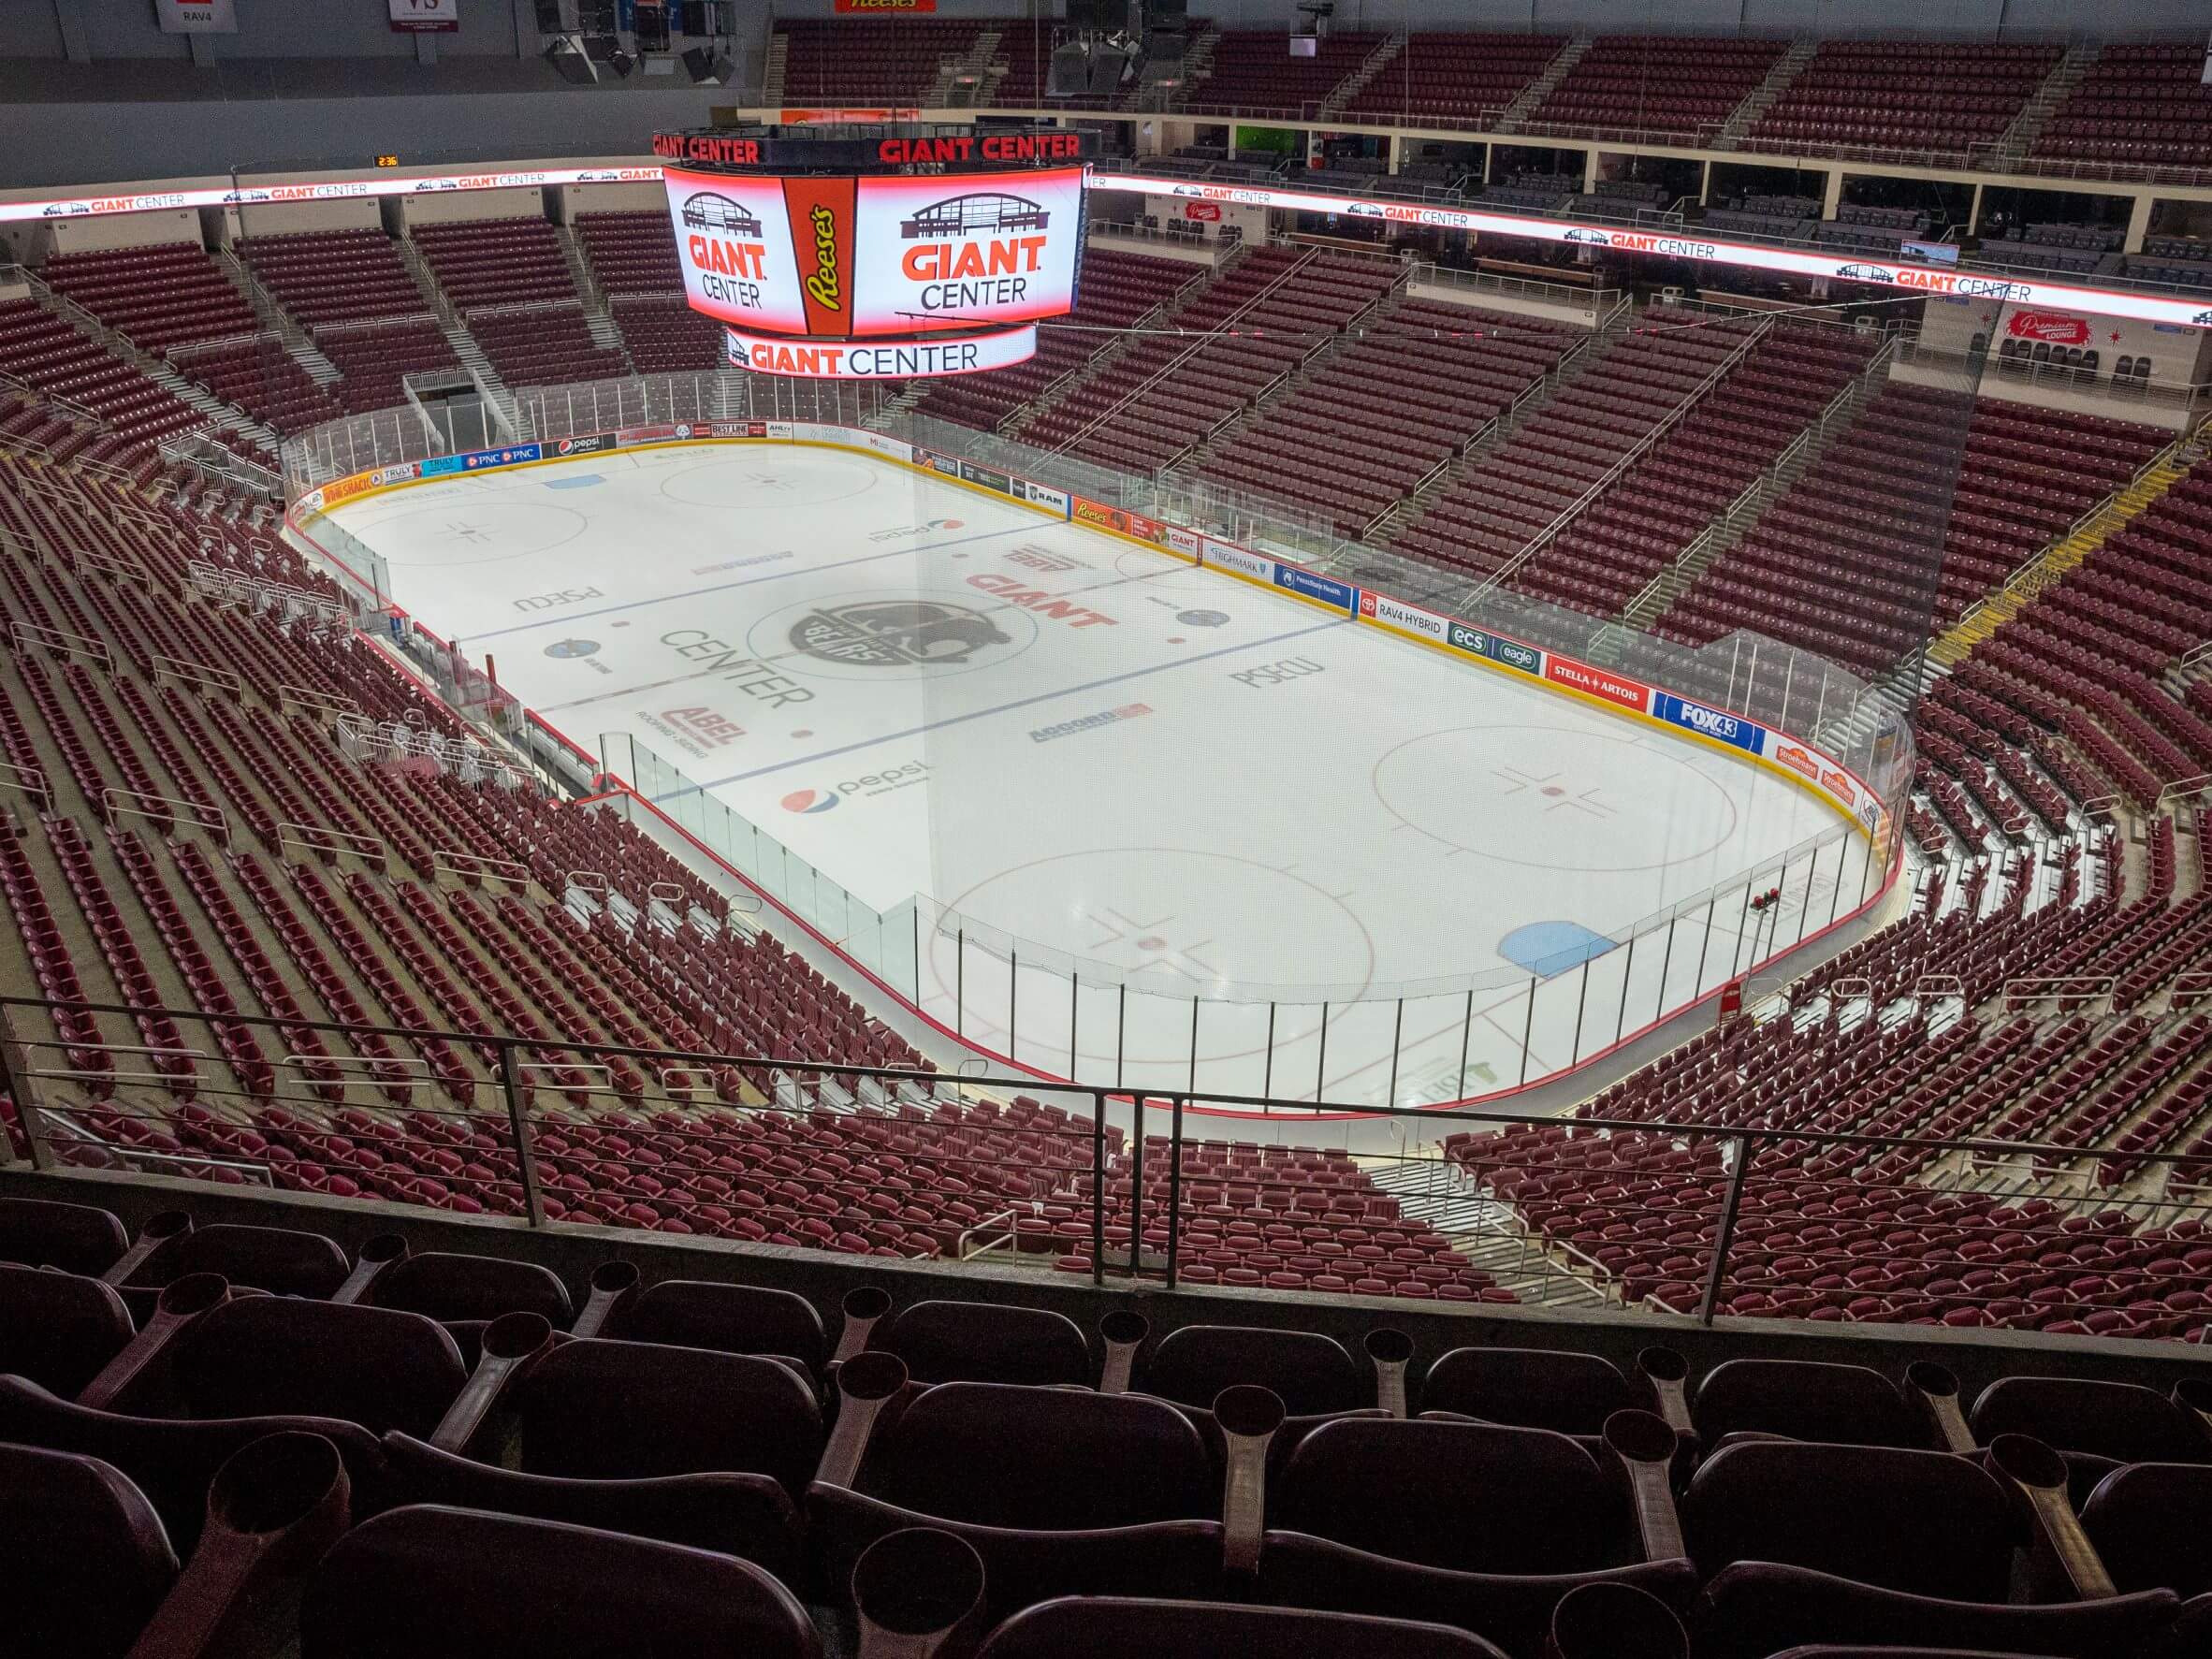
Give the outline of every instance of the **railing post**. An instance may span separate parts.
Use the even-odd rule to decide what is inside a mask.
[[[1700,1324],[1710,1327],[1712,1323],[1718,1293],[1740,1206],[1743,1187],[1753,1156],[1754,1136],[1737,1136],[1738,1158],[1724,1201],[1723,1213],[1714,1237],[1711,1259],[1697,1315]]]
[[[1315,1102],[1317,1106],[1322,1102],[1325,1093],[1325,1069],[1330,1003],[1326,999],[1322,1005],[1321,1018],[1318,1038]]]
[[[23,1131],[34,1169],[44,1173],[52,1168],[52,1157],[37,1124],[37,1110],[22,1084],[13,1058],[15,1043],[12,1016],[6,1008],[0,1008],[0,1094],[12,1101]]]
[[[1465,1006],[1463,1024],[1463,1040],[1455,1099],[1463,1099],[1466,1095],[1466,1078],[1471,1033],[1474,990],[1471,984],[1465,993]]]
[[[1638,935],[1632,933],[1628,945],[1628,952],[1624,966],[1623,988],[1617,1015],[1615,1046],[1619,1044],[1624,1034],[1625,1010],[1633,970],[1634,955]]]
[[[1522,1048],[1523,1056],[1520,1078],[1521,1085],[1526,1085],[1531,1058],[1530,1046],[1533,1038],[1533,1022],[1535,998],[1539,983],[1539,976],[1532,974],[1527,1012],[1524,1021],[1524,1031]]]
[[[1141,1271],[1144,1221],[1144,1108],[1142,1093],[1131,1093],[1130,1099],[1132,1109],[1131,1142],[1131,1177],[1132,1188],[1130,1212],[1132,1218],[1128,1268],[1131,1276],[1137,1276]]]
[[[1102,1286],[1105,1234],[1104,1214],[1106,1196],[1107,1141],[1105,1121],[1106,1097],[1102,1092],[1093,1092],[1093,1163],[1092,1274],[1094,1286]],[[1141,1215],[1135,1231],[1141,1233]]]
[[[1404,1013],[1404,996],[1397,999],[1395,1015],[1390,1073],[1386,1090],[1385,1110],[1395,1109],[1395,1087],[1399,1071]]]
[[[1180,1204],[1181,1189],[1181,1158],[1185,1098],[1178,1095],[1172,1099],[1170,1142],[1171,1163],[1169,1178],[1168,1233],[1166,1286],[1171,1292],[1176,1288],[1179,1270]]]
[[[507,1039],[500,1044],[500,1074],[517,1154],[528,1221],[532,1228],[543,1228],[545,1220],[522,1089],[516,1068],[517,1042]]]

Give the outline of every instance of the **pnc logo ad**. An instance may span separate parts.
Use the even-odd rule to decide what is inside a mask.
[[[833,809],[840,803],[837,794],[808,789],[802,789],[788,793],[781,798],[780,804],[785,810],[795,813],[817,814]]]

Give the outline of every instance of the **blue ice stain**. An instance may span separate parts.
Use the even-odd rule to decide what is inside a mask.
[[[1612,949],[1616,941],[1579,924],[1566,921],[1541,921],[1521,925],[1503,937],[1498,947],[1499,954],[1528,972],[1547,978],[1566,972]]]

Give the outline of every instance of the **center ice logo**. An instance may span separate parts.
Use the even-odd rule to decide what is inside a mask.
[[[939,665],[963,663],[986,646],[1013,643],[982,612],[938,600],[866,601],[818,608],[805,613],[790,627],[789,641],[799,651],[822,661],[872,666]]]

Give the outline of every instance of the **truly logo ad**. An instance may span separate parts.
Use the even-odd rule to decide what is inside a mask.
[[[1033,730],[1029,735],[1033,742],[1041,743],[1150,714],[1154,710],[1146,704],[1135,703]]]
[[[1612,674],[1606,670],[1553,655],[1547,662],[1546,677],[1553,682],[1623,707],[1641,712],[1648,707],[1649,689],[1640,683]]]
[[[1704,735],[1755,753],[1762,749],[1766,729],[1747,720],[1665,692],[1653,693],[1652,712],[1660,719]]]

